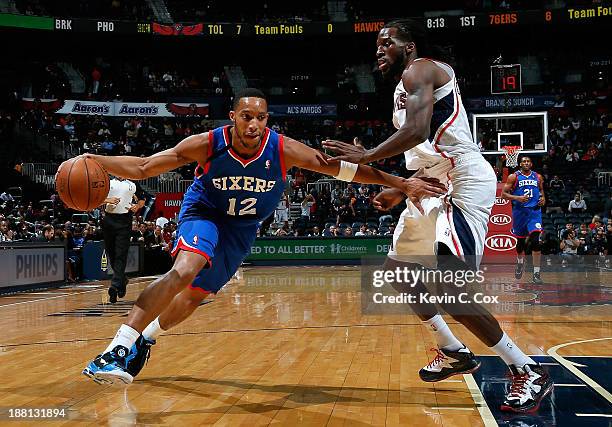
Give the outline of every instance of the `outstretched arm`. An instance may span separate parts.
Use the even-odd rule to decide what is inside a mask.
[[[207,161],[208,143],[208,133],[194,135],[187,137],[174,147],[144,158],[129,156],[105,156],[90,154],[84,154],[85,157],[92,158],[100,163],[106,171],[113,175],[128,179],[139,180],[155,176],[164,173],[193,162],[197,162],[203,165]]]
[[[406,179],[388,174],[377,169],[364,165],[345,164],[343,165],[357,169],[350,181],[368,184],[377,184],[397,188],[418,201],[421,197],[428,196],[436,197],[445,194],[447,190],[444,185],[435,180],[426,180],[418,178],[414,178]],[[287,169],[295,166],[332,176],[338,176],[341,171],[342,162],[329,162],[326,156],[320,152],[309,147],[293,139],[285,137],[284,148],[284,152],[285,162]]]

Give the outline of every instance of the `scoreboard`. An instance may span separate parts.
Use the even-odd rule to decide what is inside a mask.
[[[53,30],[63,32],[78,32],[134,34],[150,34],[182,36],[231,37],[284,38],[317,35],[334,35],[366,33],[376,33],[383,27],[385,22],[381,20],[375,20],[352,22],[267,23],[229,23],[225,22],[179,23],[167,25],[150,22],[135,22],[86,19],[50,18]],[[612,6],[597,6],[588,8],[573,8],[542,10],[532,10],[498,13],[429,16],[418,18],[429,31],[434,32],[450,30],[463,30],[530,25],[548,25],[601,22],[608,20],[612,17]],[[0,16],[0,27],[7,21]]]

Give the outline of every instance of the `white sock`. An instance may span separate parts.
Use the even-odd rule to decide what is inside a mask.
[[[506,333],[503,333],[503,335],[499,342],[494,346],[490,348],[500,356],[507,365],[514,365],[518,367],[522,367],[526,364],[536,364],[536,362],[528,356],[522,352],[522,350],[508,337]]]
[[[464,347],[464,346],[454,335],[440,314],[438,314],[430,319],[422,322],[433,334],[439,348],[451,351],[456,351]]]
[[[104,352],[105,353],[110,351],[118,345],[120,345],[130,350],[131,348],[138,338],[140,334],[139,332],[127,325],[122,324],[114,338]]]
[[[158,336],[164,332],[165,332],[165,330],[161,328],[159,321],[159,317],[156,317],[144,330],[142,334],[146,339],[153,341],[157,340]]]
[[[540,271],[540,266],[534,266],[534,273],[539,273]]]

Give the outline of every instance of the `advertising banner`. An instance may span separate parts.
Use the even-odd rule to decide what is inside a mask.
[[[14,246],[6,249],[0,250],[0,287],[4,287],[56,282],[65,280],[65,248],[61,246],[40,247]]]
[[[497,183],[496,197],[488,225],[488,230],[485,242],[484,262],[490,261],[494,257],[496,262],[514,262],[516,255],[515,249],[517,240],[511,233],[512,223],[512,205],[510,201],[501,197],[503,183]]]
[[[165,117],[186,116],[203,117],[207,116],[209,112],[209,108],[208,104],[202,103],[152,103],[120,102],[116,101],[108,102],[87,101],[75,100],[66,100],[60,103],[56,112],[58,114],[95,115],[122,117],[144,116],[149,117]],[[35,99],[27,99],[32,105],[36,105]]]
[[[110,278],[113,274],[109,259],[104,248],[104,243],[100,241],[96,241],[85,244],[82,251],[83,261],[83,278],[89,280],[104,280]],[[129,248],[125,273],[134,273],[141,272],[144,266],[142,265],[143,253],[143,248],[141,244],[136,243],[132,243]]]
[[[507,96],[495,96],[472,98],[465,99],[465,106],[468,111],[492,111],[497,112],[501,109],[510,110],[518,109],[523,110],[523,109],[546,110],[554,107],[556,102],[555,96],[549,95],[523,96],[519,95]]]
[[[359,237],[355,238],[317,239],[264,238],[257,239],[251,249],[251,253],[246,261],[267,261],[322,260],[358,260],[362,257],[369,256],[383,256],[387,254],[391,241],[391,237]]]
[[[169,219],[173,218],[179,213],[184,195],[184,193],[157,193],[155,197],[155,201],[153,211],[155,217],[160,214]]]
[[[285,116],[314,116],[318,117],[333,116],[337,116],[337,105],[333,104],[293,104],[289,105],[269,105],[269,114],[280,117]]]

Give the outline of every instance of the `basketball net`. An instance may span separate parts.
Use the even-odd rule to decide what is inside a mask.
[[[518,165],[518,157],[522,147],[520,146],[505,146],[501,148],[504,150],[506,154],[506,166],[509,167],[517,167]]]

